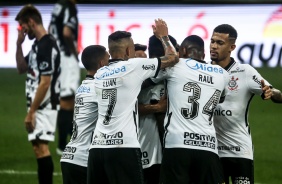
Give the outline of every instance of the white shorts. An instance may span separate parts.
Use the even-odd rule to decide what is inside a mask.
[[[66,97],[75,95],[75,93],[80,83],[80,70],[79,63],[74,55],[67,56],[66,57],[65,52],[60,52],[61,56],[61,65],[60,84],[61,89],[60,93],[60,97]]]
[[[28,134],[28,140],[30,141],[34,140],[38,140],[54,141],[55,137],[56,124],[58,111],[56,110],[47,110],[43,109],[45,110],[37,110],[35,114],[35,128],[33,132]]]

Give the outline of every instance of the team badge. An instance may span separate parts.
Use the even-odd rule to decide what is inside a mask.
[[[233,76],[232,76],[228,84],[228,89],[232,91],[234,91],[238,89],[238,83],[237,85],[238,78],[236,78]]]

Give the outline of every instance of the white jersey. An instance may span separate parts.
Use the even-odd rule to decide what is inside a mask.
[[[81,82],[83,83],[79,87],[76,92],[75,101],[74,111],[73,128],[73,133],[70,142],[66,146],[63,153],[60,162],[66,162],[85,167],[87,167],[88,156],[89,152],[89,148],[98,117],[98,109],[97,98],[95,92],[95,87],[94,80],[93,76],[87,76],[87,78]]]
[[[152,113],[153,114],[141,115],[139,117],[139,122],[140,124],[138,140],[139,140],[141,146],[142,156],[142,161],[143,169],[148,168],[155,164],[161,164],[162,154],[162,148],[160,140],[157,122],[155,115]],[[152,100],[160,100],[160,98],[164,93],[164,84],[161,83],[154,86],[151,86],[142,90],[141,91],[138,97],[138,102],[141,104],[150,104],[151,99]]]
[[[232,59],[230,64],[225,68],[229,72],[229,77],[228,90],[226,96],[225,101],[217,106],[214,115],[214,122],[217,134],[219,155],[221,157],[235,157],[242,158],[253,159],[253,149],[250,130],[248,119],[248,113],[249,105],[252,99],[255,94],[260,95],[262,94],[261,83],[261,79],[263,79],[261,76],[254,68],[247,64],[241,64],[236,62]],[[265,84],[269,86],[269,84],[265,79]]]
[[[99,69],[95,75],[95,84],[98,101],[99,111],[98,109],[99,114],[96,128],[94,132],[93,140],[90,148],[112,148],[116,147],[141,148],[137,138],[139,124],[138,119],[138,110],[137,97],[140,91],[142,83],[147,78],[156,76],[159,70],[160,64],[160,60],[156,58],[152,59],[140,58],[134,58],[127,61],[122,61],[114,60],[110,61],[109,65]]]
[[[179,62],[174,67],[168,68],[160,72],[158,78],[163,79],[167,78],[167,87],[169,104],[165,121],[165,133],[164,137],[165,143],[165,148],[184,148],[211,151],[217,154],[218,153],[217,146],[217,142],[215,130],[213,123],[213,115],[214,109],[218,103],[227,84],[228,80],[228,74],[224,69],[219,66],[205,63],[202,61],[198,61],[191,59],[187,59],[181,58]]]

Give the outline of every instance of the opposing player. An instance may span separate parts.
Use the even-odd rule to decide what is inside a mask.
[[[218,155],[216,135],[213,123],[213,115],[215,107],[224,96],[225,88],[227,84],[228,76],[227,72],[219,66],[214,66],[203,61],[204,55],[204,41],[199,37],[194,35],[185,38],[180,47],[179,52],[180,61],[173,67],[167,68],[159,73],[157,80],[162,79],[166,79],[167,83],[168,97],[168,105],[165,122],[165,132],[164,137],[165,145],[161,169],[161,182],[165,184],[203,183],[208,184],[223,183],[223,175]]]
[[[214,115],[214,119],[218,142],[219,156],[223,166],[225,181],[225,183],[229,184],[229,177],[231,177],[233,183],[247,183],[254,184],[254,179],[253,152],[253,147],[250,128],[248,120],[248,112],[250,103],[254,95],[261,95],[265,99],[270,99],[272,94],[269,83],[251,66],[247,64],[241,64],[237,62],[231,57],[231,53],[236,47],[235,43],[237,38],[237,32],[231,25],[223,24],[216,27],[213,31],[210,44],[210,52],[212,63],[223,67],[229,74],[228,88],[225,101],[217,106]]]
[[[147,51],[147,46],[146,45],[138,44],[134,44],[135,50],[135,57],[143,58],[147,58],[146,49]]]
[[[84,66],[87,71],[86,77],[76,92],[75,103],[75,109],[73,123],[73,133],[70,141],[67,145],[62,155],[61,160],[61,165],[63,180],[64,184],[87,184],[87,164],[88,158],[89,148],[98,117],[98,107],[96,95],[95,91],[94,76],[97,70],[103,66],[108,65],[109,55],[105,47],[98,45],[92,45],[85,48],[82,53],[81,59]]]
[[[143,178],[140,145],[137,138],[138,129],[139,125],[138,120],[138,110],[137,97],[140,91],[142,82],[147,78],[157,76],[159,70],[173,65],[179,61],[175,51],[167,37],[168,30],[166,24],[162,19],[157,19],[153,27],[154,33],[159,36],[166,45],[166,53],[163,57],[151,59],[141,58],[135,58],[134,44],[131,37],[131,33],[123,31],[117,31],[111,34],[108,39],[109,51],[112,59],[109,62],[109,66],[99,69],[95,76],[95,83],[98,100],[99,115],[92,142],[89,153],[88,168],[88,183],[99,183],[103,184],[110,183],[136,184],[143,183]]]
[[[78,21],[76,4],[76,0],[59,0],[55,5],[52,14],[51,21],[49,27],[49,33],[53,35],[56,39],[61,52],[61,81],[60,104],[60,108],[57,121],[58,125],[58,146],[56,150],[57,154],[61,155],[67,143],[67,137],[72,134],[72,121],[73,117],[75,92],[80,82],[80,68],[78,62],[77,40],[78,38]]]
[[[20,74],[27,73],[26,84],[27,114],[24,121],[26,129],[28,133],[28,140],[31,141],[34,153],[37,160],[37,171],[39,184],[52,184],[52,178],[54,166],[48,145],[49,141],[54,141],[55,130],[56,126],[57,111],[59,107],[59,85],[58,76],[59,78],[60,55],[56,40],[44,29],[40,12],[32,5],[25,5],[18,13],[15,19],[19,23],[20,27],[18,31],[16,54],[17,69]],[[27,34],[30,40],[35,39],[35,40],[30,51],[26,57],[24,57],[22,49],[22,44],[24,41]]]

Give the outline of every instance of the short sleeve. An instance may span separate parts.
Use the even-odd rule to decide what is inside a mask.
[[[131,63],[129,64],[134,67],[134,71],[137,76],[138,76],[143,80],[144,80],[151,77],[155,77],[158,75],[160,68],[160,59],[156,58],[151,59],[145,58],[133,58],[135,59],[131,59],[127,61]]]
[[[263,78],[257,71],[257,70],[252,67],[249,65],[245,65],[246,67],[246,81],[250,91],[255,94],[257,95],[261,95],[263,92],[261,88],[261,80],[263,80],[265,81],[265,85],[267,85],[271,86],[268,81]]]
[[[75,9],[71,8],[68,5],[65,9],[64,14],[63,24],[66,26],[67,26],[75,30],[78,23],[77,21]]]
[[[47,39],[42,40],[38,45],[38,49],[37,58],[38,68],[42,76],[43,75],[49,75],[53,74],[54,70],[54,59],[55,59],[57,54],[58,54],[55,48],[53,48],[52,40],[48,39]]]

